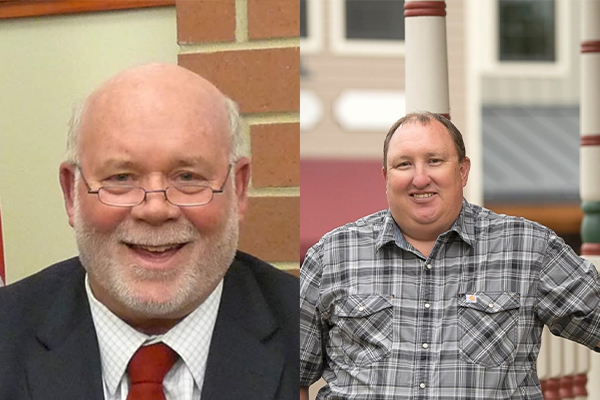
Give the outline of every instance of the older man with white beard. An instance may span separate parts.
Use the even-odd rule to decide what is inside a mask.
[[[60,263],[0,291],[0,399],[104,399],[108,400],[287,399],[297,398],[298,372],[298,280],[247,254],[237,251],[239,225],[246,212],[248,183],[251,171],[235,104],[204,78],[177,66],[153,64],[126,70],[101,85],[73,115],[68,143],[68,160],[60,165],[60,177],[69,223],[74,228],[80,256]]]

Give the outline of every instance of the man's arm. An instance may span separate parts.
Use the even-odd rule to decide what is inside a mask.
[[[322,322],[323,318],[318,307],[322,267],[321,242],[311,248],[307,253],[304,261],[300,270],[300,316],[299,320],[300,342],[299,350],[300,354],[300,400],[309,400],[309,387],[320,378],[325,367],[323,350],[324,344],[322,343],[323,337],[327,335],[327,327]]]
[[[308,400],[309,398],[309,392],[308,387],[300,387],[300,400]]]

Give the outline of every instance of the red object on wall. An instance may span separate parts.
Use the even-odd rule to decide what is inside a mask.
[[[382,174],[382,160],[353,160],[315,159],[300,159],[300,179],[301,185],[300,208],[300,256],[302,261],[308,249],[319,241],[324,234],[338,227],[380,210],[388,208],[385,192],[385,181]]]

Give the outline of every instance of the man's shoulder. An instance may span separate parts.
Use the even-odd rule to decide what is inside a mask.
[[[235,301],[237,310],[255,307],[260,308],[278,321],[278,325],[288,334],[297,333],[298,328],[299,310],[298,306],[299,296],[299,279],[289,273],[282,271],[267,263],[249,254],[238,251],[230,269],[225,277],[224,296]],[[225,293],[229,290],[229,294]]]
[[[84,270],[80,263],[78,258],[74,257],[57,263],[45,268],[38,272],[30,276],[1,288],[0,289],[0,296],[7,301],[21,301],[25,298],[29,298],[40,299],[44,295],[53,293],[57,287],[65,283],[67,278],[71,278],[76,274],[80,274],[83,278]],[[1,307],[3,302],[0,302]]]
[[[50,266],[33,275],[16,282],[0,288],[0,334],[0,341],[10,340],[11,344],[14,341],[26,340],[28,335],[48,314],[57,301],[57,295],[65,285],[71,285],[75,287],[79,282],[83,282],[84,270],[77,259],[73,258]],[[70,304],[61,304],[66,308]]]
[[[363,217],[351,222],[345,224],[334,229],[323,235],[322,240],[325,241],[333,241],[347,238],[349,235],[365,237],[377,237],[384,228],[388,224],[392,221],[388,208]]]
[[[247,253],[239,251],[235,255],[235,260],[232,266],[232,273],[247,274],[255,279],[262,291],[268,295],[280,294],[285,297],[291,297],[295,291],[298,292],[298,278],[273,266],[262,260]],[[297,302],[297,295],[295,298]]]
[[[249,340],[248,344],[260,339],[262,368],[272,382],[278,382],[279,398],[285,393],[286,400],[289,393],[298,393],[299,360],[298,346],[299,340],[299,279],[251,255],[238,251],[232,264],[225,277],[223,292],[219,313],[223,321],[227,320],[230,324],[225,327],[219,325],[219,318],[214,332],[225,329],[230,340],[237,342],[241,340]],[[248,351],[229,358],[240,363],[256,364],[253,354],[259,354]],[[231,326],[242,329],[233,334],[231,330]],[[220,336],[221,340],[226,336]]]
[[[525,218],[517,216],[498,213],[492,210],[475,204],[467,203],[466,213],[467,217],[480,233],[482,232],[503,234],[507,234],[527,232],[535,236],[546,237],[554,232],[549,228],[537,222],[529,220]]]

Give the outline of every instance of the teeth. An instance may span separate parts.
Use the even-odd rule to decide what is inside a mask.
[[[428,198],[434,195],[432,194],[434,193],[428,193],[424,194],[414,194],[413,196],[416,198]]]
[[[172,245],[168,245],[166,246],[136,246],[139,248],[146,251],[158,253],[166,251],[175,247],[177,247]]]

